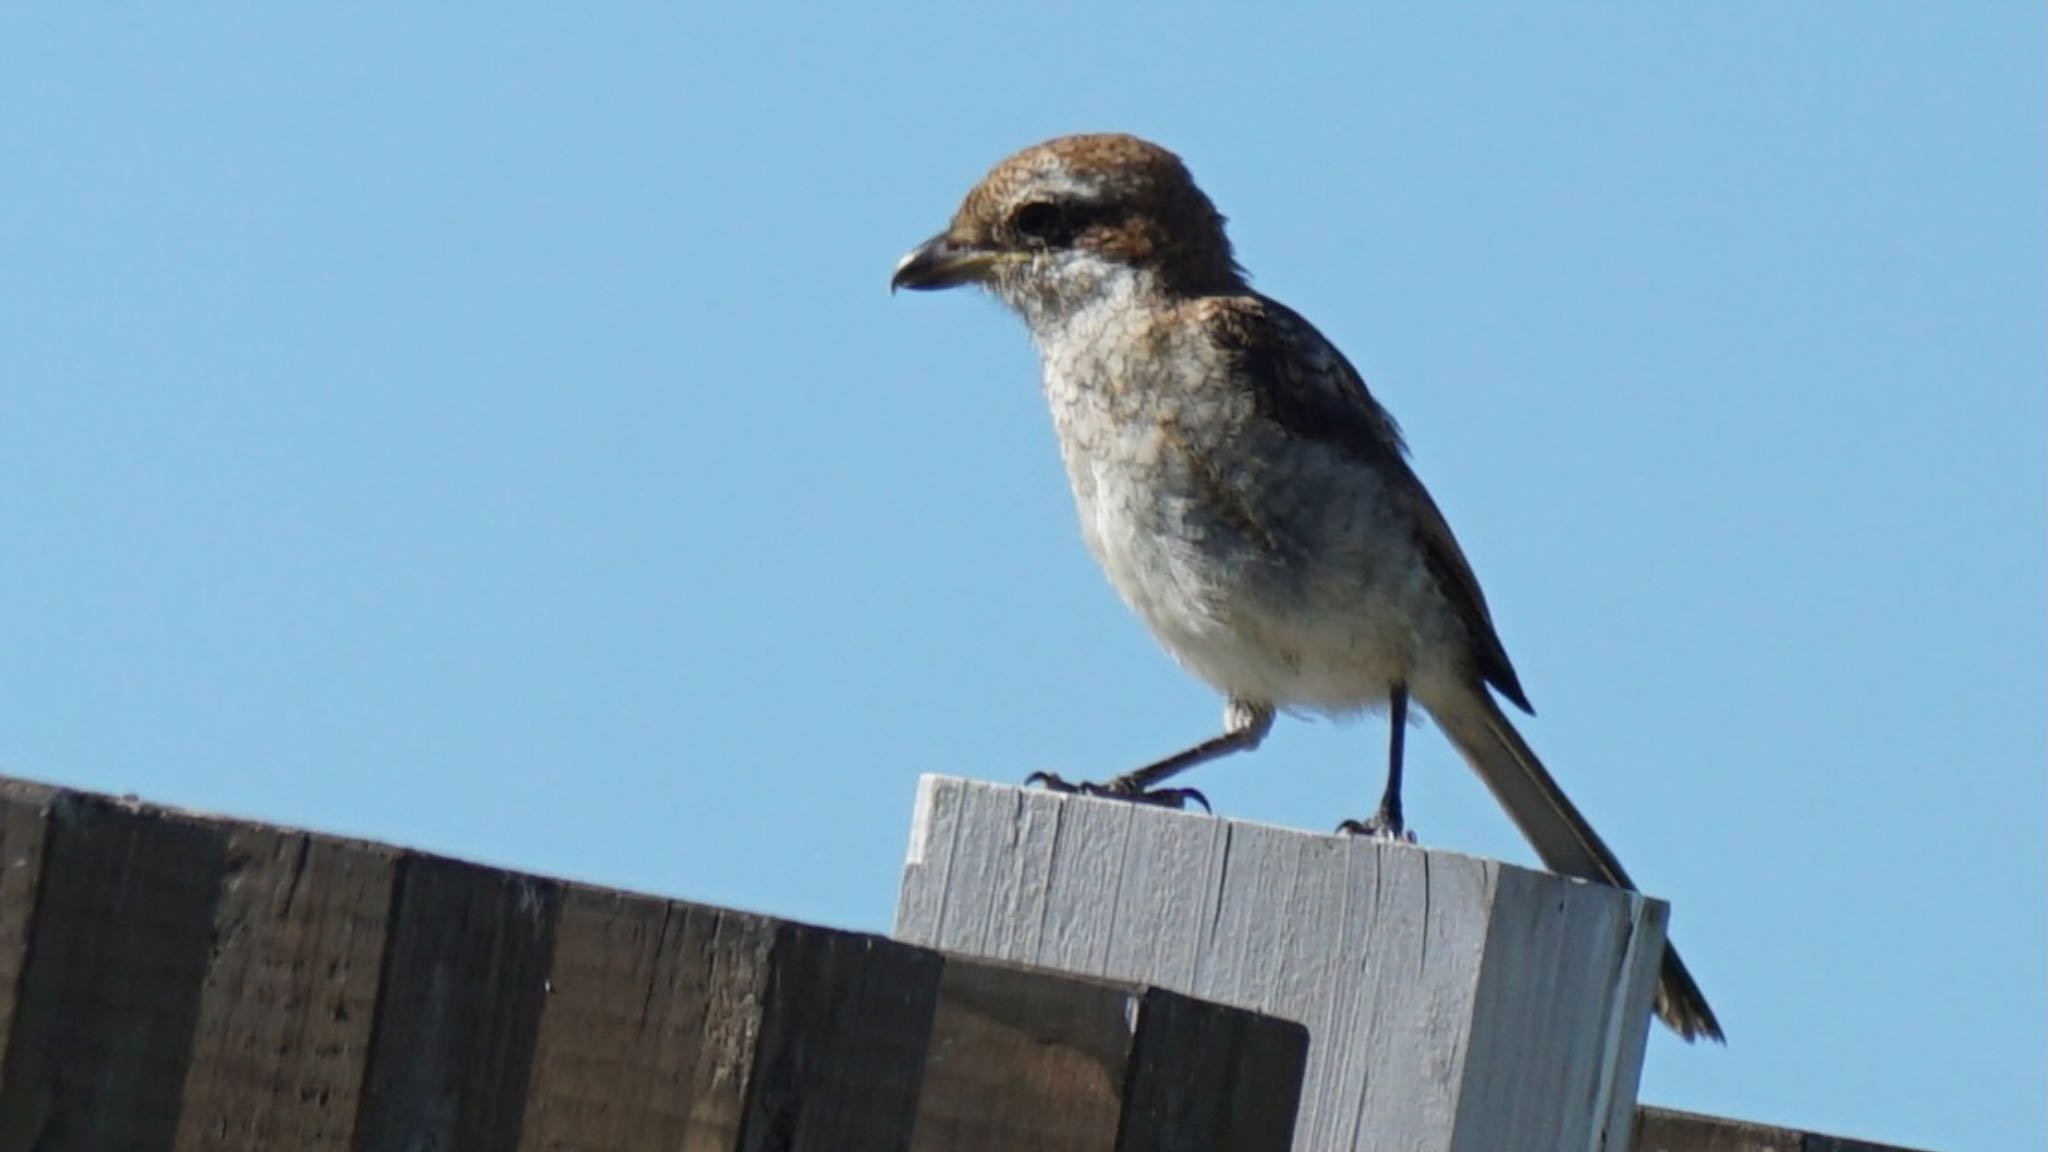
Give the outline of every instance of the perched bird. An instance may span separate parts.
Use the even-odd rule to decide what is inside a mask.
[[[1411,700],[1429,713],[1491,789],[1550,869],[1628,889],[1635,885],[1504,714],[1491,693],[1530,710],[1472,571],[1440,511],[1410,467],[1400,432],[1344,356],[1299,314],[1248,287],[1217,210],[1174,153],[1127,134],[1063,136],[1003,159],[971,190],[945,230],[905,256],[893,271],[892,290],[983,285],[1024,319],[1043,361],[1043,381],[1086,545],[1121,596],[1179,661],[1226,696],[1222,734],[1107,783],[1072,785],[1046,774],[1034,778],[1054,788],[1179,805],[1198,793],[1154,787],[1191,766],[1260,744],[1280,708],[1338,715],[1386,705],[1392,716],[1388,779],[1378,814],[1348,830],[1406,839],[1400,797],[1406,711]],[[1665,950],[1655,1013],[1684,1038],[1722,1038],[1719,1024],[1674,948]]]

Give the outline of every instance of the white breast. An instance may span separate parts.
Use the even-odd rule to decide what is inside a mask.
[[[1192,447],[1163,431],[1177,397],[1118,393],[1131,374],[1119,358],[1140,346],[1122,327],[1133,314],[1109,293],[1100,309],[1086,308],[1057,327],[1035,328],[1045,366],[1044,384],[1085,543],[1122,599],[1182,664],[1227,695],[1320,711],[1347,712],[1383,702],[1389,683],[1402,678],[1411,644],[1401,618],[1365,592],[1362,567],[1351,557],[1314,558],[1280,567],[1274,557],[1248,555],[1243,543],[1227,548],[1218,527],[1212,477],[1205,479],[1189,456]]]

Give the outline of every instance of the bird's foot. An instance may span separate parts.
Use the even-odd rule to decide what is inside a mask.
[[[1337,828],[1337,833],[1362,836],[1377,840],[1397,843],[1414,844],[1418,841],[1415,834],[1397,817],[1391,817],[1384,811],[1363,822],[1353,819],[1344,820]]]
[[[1213,815],[1213,810],[1201,791],[1190,788],[1146,788],[1142,782],[1127,775],[1101,784],[1085,782],[1070,783],[1054,773],[1034,772],[1025,781],[1026,786],[1037,785],[1054,792],[1120,800],[1181,810],[1185,810],[1191,801]]]

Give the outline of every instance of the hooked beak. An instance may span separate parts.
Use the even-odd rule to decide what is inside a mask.
[[[997,259],[997,254],[988,250],[956,243],[946,233],[941,233],[911,251],[898,262],[890,281],[890,289],[938,290],[980,280]]]

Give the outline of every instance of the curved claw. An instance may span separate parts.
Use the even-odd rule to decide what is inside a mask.
[[[1417,838],[1414,832],[1406,828],[1383,824],[1377,818],[1363,822],[1353,819],[1346,819],[1336,827],[1336,833],[1363,836],[1373,839],[1396,843],[1417,844]]]
[[[1086,795],[1127,801],[1182,810],[1186,810],[1190,801],[1200,805],[1204,812],[1213,815],[1213,809],[1202,792],[1192,788],[1165,788],[1142,791],[1121,790],[1112,785],[1082,785],[1079,790]]]
[[[1105,784],[1071,783],[1054,773],[1035,771],[1025,778],[1025,786],[1037,785],[1054,792],[1117,800],[1186,810],[1190,801],[1200,805],[1204,812],[1213,815],[1213,809],[1203,793],[1193,788],[1164,788],[1147,790],[1134,787],[1121,778]]]

